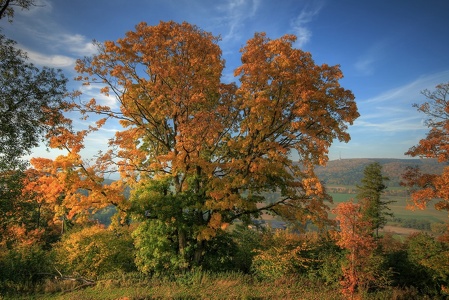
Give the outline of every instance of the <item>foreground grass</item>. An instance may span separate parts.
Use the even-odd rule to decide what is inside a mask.
[[[36,299],[99,300],[120,299],[124,300],[151,299],[278,299],[321,299],[338,300],[343,299],[337,289],[308,280],[291,278],[272,281],[265,281],[255,280],[250,276],[232,273],[222,274],[212,274],[201,272],[172,279],[161,279],[155,278],[151,279],[133,278],[126,277],[98,280],[95,286],[80,289],[74,282],[60,282],[48,281],[36,289],[35,293],[21,296],[11,294],[0,297],[0,299]]]
[[[11,299],[76,300],[110,300],[114,299],[127,300],[160,299],[243,299],[249,300],[263,299],[344,300],[337,286],[330,286],[317,281],[293,277],[270,281],[256,280],[250,276],[237,273],[214,274],[205,272],[194,272],[194,273],[169,279],[163,279],[159,278],[147,279],[138,274],[121,274],[98,280],[94,286],[83,288],[74,282],[48,281],[36,287],[33,293],[17,294],[12,293],[0,296],[1,300]],[[402,290],[393,289],[365,295],[357,299],[434,299],[418,295],[416,290]]]

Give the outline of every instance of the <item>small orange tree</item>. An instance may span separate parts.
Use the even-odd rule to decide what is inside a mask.
[[[313,221],[318,223],[327,219],[327,207],[323,201],[330,199],[314,172],[314,166],[326,163],[328,149],[334,139],[347,142],[350,138],[346,129],[358,116],[353,94],[340,86],[341,72],[338,66],[316,65],[309,53],[293,48],[294,36],[290,35],[274,40],[269,39],[263,33],[257,34],[242,48],[242,64],[234,73],[240,80],[240,86],[220,82],[224,64],[218,44],[219,38],[188,23],[163,22],[153,27],[141,22],[122,39],[98,44],[99,54],[78,61],[76,67],[84,84],[98,86],[104,95],[115,97],[117,108],[102,105],[95,99],[75,104],[80,111],[87,114],[93,113],[104,118],[96,122],[99,128],[108,120],[118,120],[123,127],[110,142],[110,150],[101,154],[94,169],[101,171],[116,167],[121,176],[120,182],[130,187],[134,215],[145,223],[139,230],[153,226],[160,236],[162,228],[174,254],[185,267],[200,264],[209,240],[221,233],[235,219],[247,220],[259,216],[264,211],[281,216],[287,220],[302,222]],[[266,194],[276,190],[282,195],[273,202],[266,202]],[[140,262],[156,255],[138,250]],[[81,200],[69,201],[73,207],[89,202]],[[299,164],[293,162],[292,156],[299,157]],[[77,180],[96,177],[92,176],[79,176]]]
[[[342,265],[343,279],[341,282],[343,295],[350,296],[352,300],[357,293],[364,290],[370,282],[375,280],[374,274],[368,271],[370,263],[369,261],[376,246],[375,241],[372,235],[372,227],[370,222],[364,220],[363,214],[361,210],[361,205],[351,202],[345,202],[339,204],[334,210],[340,229],[337,236],[337,245],[344,249],[348,250],[348,265]]]

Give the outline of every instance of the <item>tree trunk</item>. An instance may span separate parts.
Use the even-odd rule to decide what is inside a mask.
[[[185,249],[187,245],[186,244],[186,235],[185,231],[180,228],[178,228],[178,247],[179,253],[184,259],[185,257]]]
[[[194,259],[193,263],[195,266],[199,266],[202,260],[203,256],[204,241],[198,241],[197,244],[197,246],[194,253]]]

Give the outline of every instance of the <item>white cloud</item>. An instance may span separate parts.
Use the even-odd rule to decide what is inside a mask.
[[[377,60],[375,57],[371,56],[364,56],[366,57],[361,58],[356,62],[354,66],[356,70],[364,75],[371,75],[373,72],[374,68],[374,64]]]
[[[88,41],[86,37],[82,35],[78,34],[73,34],[61,33],[51,37],[51,41],[57,47],[62,50],[63,49],[67,51],[72,54],[79,56],[91,56],[97,52],[96,46],[94,45],[92,41]]]
[[[17,10],[18,17],[14,19],[14,25],[6,28],[10,32],[5,32],[10,36],[15,36],[18,31],[22,36],[21,40],[18,40],[20,48],[27,52],[29,57],[32,62],[38,65],[61,68],[72,68],[76,59],[85,56],[89,56],[96,53],[96,48],[91,41],[83,35],[75,33],[71,33],[66,30],[59,24],[53,21],[52,10],[53,12],[52,2],[48,0],[35,0],[36,5],[27,10]]]
[[[75,59],[64,55],[46,55],[35,51],[29,50],[23,48],[25,52],[26,51],[30,61],[37,65],[39,65],[56,68],[60,68],[73,67],[74,63],[75,63]]]
[[[294,32],[298,39],[296,43],[299,48],[303,46],[308,43],[312,35],[312,33],[307,27],[308,24],[313,21],[313,20],[319,13],[323,7],[323,3],[320,1],[313,2],[313,8],[308,5],[302,9],[300,13],[295,19],[291,21],[291,26]]]
[[[41,45],[46,45],[51,48],[47,49],[46,51],[54,53],[64,53],[64,55],[70,55],[76,58],[87,56],[91,56],[97,52],[96,46],[89,40],[85,36],[78,34],[72,34],[64,32],[60,32],[56,29],[51,29],[50,32],[35,30],[37,29],[30,29],[30,35],[40,40]],[[47,55],[41,53],[41,57]]]
[[[398,115],[394,118],[393,116],[391,119],[380,118],[373,121],[375,122],[371,122],[367,120],[369,118],[364,118],[362,117],[356,121],[353,129],[359,131],[366,132],[367,129],[376,131],[376,133],[394,133],[407,132],[413,130],[424,130],[425,128],[420,121],[420,119],[415,116],[402,116]]]
[[[414,132],[419,132],[423,133],[428,130],[424,123],[426,116],[418,112],[411,104],[418,103],[426,99],[419,93],[425,89],[433,90],[437,84],[449,81],[449,70],[446,71],[419,77],[419,78],[401,86],[399,86],[369,99],[358,101],[359,110],[361,115],[350,129],[351,135],[355,136],[359,134],[366,135],[392,135],[397,134],[401,135],[401,139],[403,134]]]

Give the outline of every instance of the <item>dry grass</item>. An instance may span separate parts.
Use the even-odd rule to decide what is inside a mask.
[[[113,300],[173,299],[249,299],[321,299],[338,300],[342,299],[338,291],[330,287],[326,287],[318,283],[292,278],[284,279],[272,282],[256,281],[247,275],[237,274],[213,274],[205,273],[201,276],[196,275],[192,278],[169,280],[155,278],[150,280],[122,279],[112,279],[99,281],[96,286],[76,290],[76,286],[63,282],[45,282],[39,293],[28,296],[23,296],[21,299],[27,299],[90,300]],[[3,299],[20,299],[16,297],[6,297]]]

